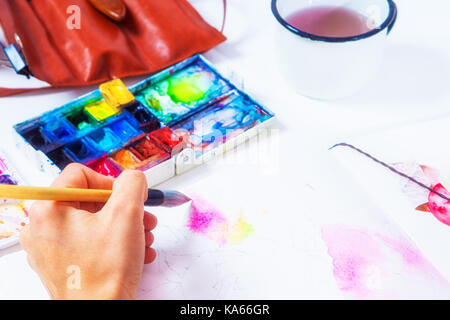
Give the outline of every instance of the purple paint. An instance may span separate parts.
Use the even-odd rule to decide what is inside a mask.
[[[11,176],[7,174],[2,174],[4,175],[0,175],[0,184],[12,185],[16,185],[17,183]]]

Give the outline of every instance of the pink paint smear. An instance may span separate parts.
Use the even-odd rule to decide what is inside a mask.
[[[333,260],[333,273],[339,288],[353,297],[362,299],[383,298],[394,298],[399,294],[398,283],[402,281],[409,285],[409,278],[416,279],[420,277],[427,279],[433,279],[447,285],[447,281],[437,271],[408,240],[400,237],[391,237],[366,230],[360,230],[344,226],[324,226],[322,230],[322,237],[328,249],[328,253]]]
[[[224,245],[228,243],[236,243],[249,236],[254,231],[253,226],[246,222],[241,215],[234,219],[231,223],[220,210],[205,200],[197,196],[191,196],[192,200],[191,210],[187,227],[194,233],[203,235],[217,242],[221,245]]]

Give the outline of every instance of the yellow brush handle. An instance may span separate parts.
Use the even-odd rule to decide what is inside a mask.
[[[9,199],[39,200],[69,201],[88,202],[107,202],[112,193],[112,190],[87,189],[67,188],[39,187],[9,185],[0,185],[0,198]]]

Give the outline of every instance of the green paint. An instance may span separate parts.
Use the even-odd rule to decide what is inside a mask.
[[[190,75],[192,76],[181,78],[174,78],[168,80],[169,85],[167,93],[175,103],[181,102],[187,104],[198,101],[204,98],[206,94],[199,86],[199,77],[196,75]]]
[[[238,242],[243,239],[247,238],[248,236],[254,232],[254,227],[250,224],[248,222],[244,221],[242,217],[240,217],[237,222],[233,225],[231,232],[231,236],[230,239],[232,243],[234,243]]]
[[[153,109],[158,111],[162,111],[162,109],[160,101],[156,98],[152,96],[149,95],[145,97],[145,98],[149,106]]]
[[[90,124],[86,122],[82,121],[84,122],[80,122],[77,127],[78,127],[79,130],[82,130],[90,126]]]

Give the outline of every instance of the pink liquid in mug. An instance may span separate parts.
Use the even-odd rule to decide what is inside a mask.
[[[291,25],[302,31],[316,35],[330,37],[347,37],[354,36],[368,32],[371,30],[367,17],[353,10],[341,7],[334,7],[323,6],[319,7],[314,7],[303,9],[292,14],[285,19]]]

